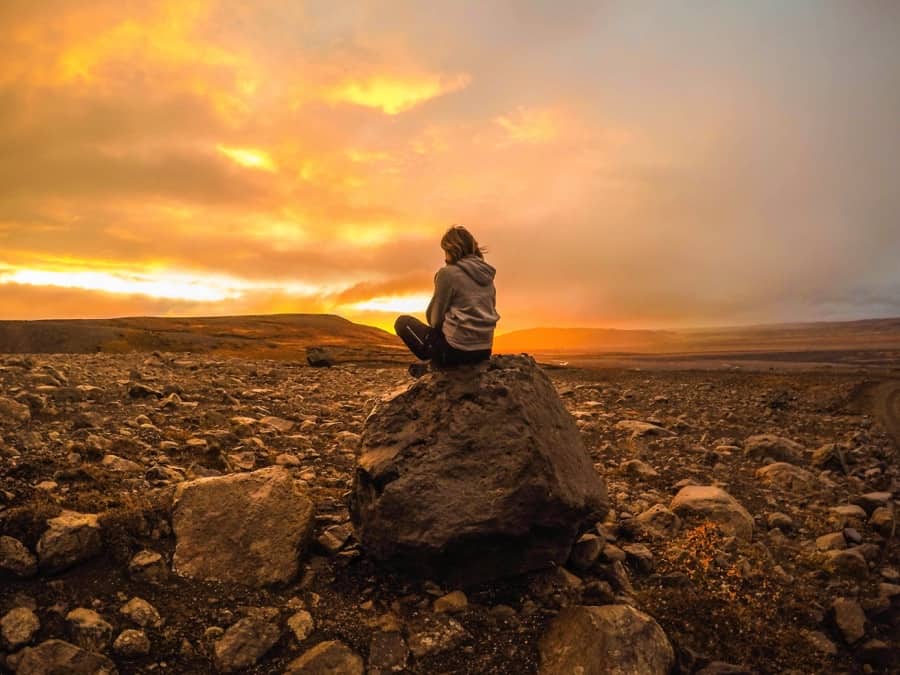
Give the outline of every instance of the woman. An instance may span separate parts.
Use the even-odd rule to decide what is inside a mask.
[[[500,318],[496,311],[496,293],[493,281],[497,271],[483,259],[483,250],[472,235],[463,226],[454,226],[447,231],[441,239],[446,265],[436,273],[434,280],[435,291],[426,311],[428,326],[410,315],[400,316],[395,323],[395,330],[416,357],[440,366],[451,366],[475,363],[491,357],[494,327]],[[410,373],[417,376],[424,372],[425,364],[412,364]]]

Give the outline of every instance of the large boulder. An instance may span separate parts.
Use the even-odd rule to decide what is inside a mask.
[[[565,562],[582,523],[588,518],[601,519],[608,510],[605,482],[592,465],[573,418],[565,409],[549,379],[529,356],[494,356],[489,362],[429,373],[402,392],[381,402],[367,419],[361,440],[361,451],[350,500],[351,515],[362,547],[377,559],[425,574],[447,577],[466,585]]]
[[[314,506],[305,490],[284,467],[271,467],[253,472],[200,479],[180,484],[176,492],[173,510],[173,528],[177,541],[172,565],[176,573],[189,578],[224,581],[258,587],[272,583],[289,581],[297,574],[300,556],[309,542],[314,521]]]
[[[107,657],[87,651],[62,640],[50,639],[35,647],[29,647],[16,654],[13,669],[21,675],[56,675],[65,673],[67,675],[116,675],[117,671],[115,665]]]
[[[553,621],[539,643],[540,659],[539,675],[569,675],[573,673],[588,675],[668,675],[676,661],[674,651],[664,631],[653,618],[627,605],[605,605],[601,606],[575,606],[564,609]]]

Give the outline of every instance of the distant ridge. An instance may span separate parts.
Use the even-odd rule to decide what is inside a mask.
[[[190,352],[250,358],[301,358],[309,346],[326,345],[343,360],[394,360],[404,352],[399,339],[380,329],[355,323],[336,315],[324,314],[276,314],[268,315],[202,317],[131,317],[107,319],[72,319],[24,321],[0,321],[0,353],[120,353],[137,351]]]
[[[495,338],[495,351],[510,352],[549,353],[695,353],[753,351],[794,351],[858,349],[900,349],[900,318],[889,318],[836,322],[821,322],[668,330],[627,330],[596,328],[572,328],[544,327],[514,331]]]

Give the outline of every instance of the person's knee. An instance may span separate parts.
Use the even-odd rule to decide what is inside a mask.
[[[406,315],[400,315],[395,321],[394,326],[395,334],[400,335],[402,330],[409,324],[410,316]]]

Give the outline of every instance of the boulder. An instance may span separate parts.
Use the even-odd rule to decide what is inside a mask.
[[[48,520],[49,528],[43,533],[36,547],[39,560],[39,567],[46,572],[59,572],[100,553],[102,543],[100,526],[97,514],[86,514],[69,511],[64,511],[59,516]]]
[[[363,659],[343,643],[339,641],[326,641],[314,646],[299,657],[290,662],[285,671],[284,675],[330,675],[334,674],[349,675],[362,675],[365,671]]]
[[[3,645],[10,649],[16,649],[30,642],[40,627],[40,622],[32,610],[26,607],[16,607],[5,614],[0,621],[0,635]]]
[[[799,462],[803,456],[803,446],[787,438],[771,434],[759,434],[747,438],[744,443],[744,452],[746,457],[758,459],[772,458],[772,460],[793,463]]]
[[[668,675],[675,662],[674,650],[663,630],[653,618],[627,605],[605,605],[601,606],[578,606],[566,608],[552,621],[547,632],[539,641],[540,663],[539,675],[570,675],[575,672],[590,675]]]
[[[314,506],[305,489],[282,467],[270,467],[255,472],[200,479],[179,484],[175,495],[173,511],[173,528],[176,538],[173,568],[177,574],[190,578],[223,581],[258,587],[271,583],[288,581],[297,574],[300,555],[308,545],[314,521]]]
[[[31,412],[29,407],[13,399],[5,397],[0,397],[0,426],[6,425],[14,427],[31,421]]]
[[[68,675],[117,675],[117,669],[111,660],[104,656],[84,650],[67,642],[56,639],[50,639],[33,648],[26,648],[17,655],[15,671],[21,675],[56,675],[64,673]]]
[[[730,495],[720,488],[713,486],[688,486],[681,489],[674,498],[671,504],[672,511],[685,519],[700,519],[713,522],[726,534],[748,540],[752,537],[754,520],[749,512]]]
[[[381,402],[366,420],[350,504],[352,518],[361,546],[376,559],[395,563],[419,573],[450,577],[465,585],[565,562],[581,525],[589,518],[600,520],[608,510],[605,482],[594,468],[572,417],[565,409],[551,382],[529,356],[495,356],[487,363],[428,373],[402,392]]]

